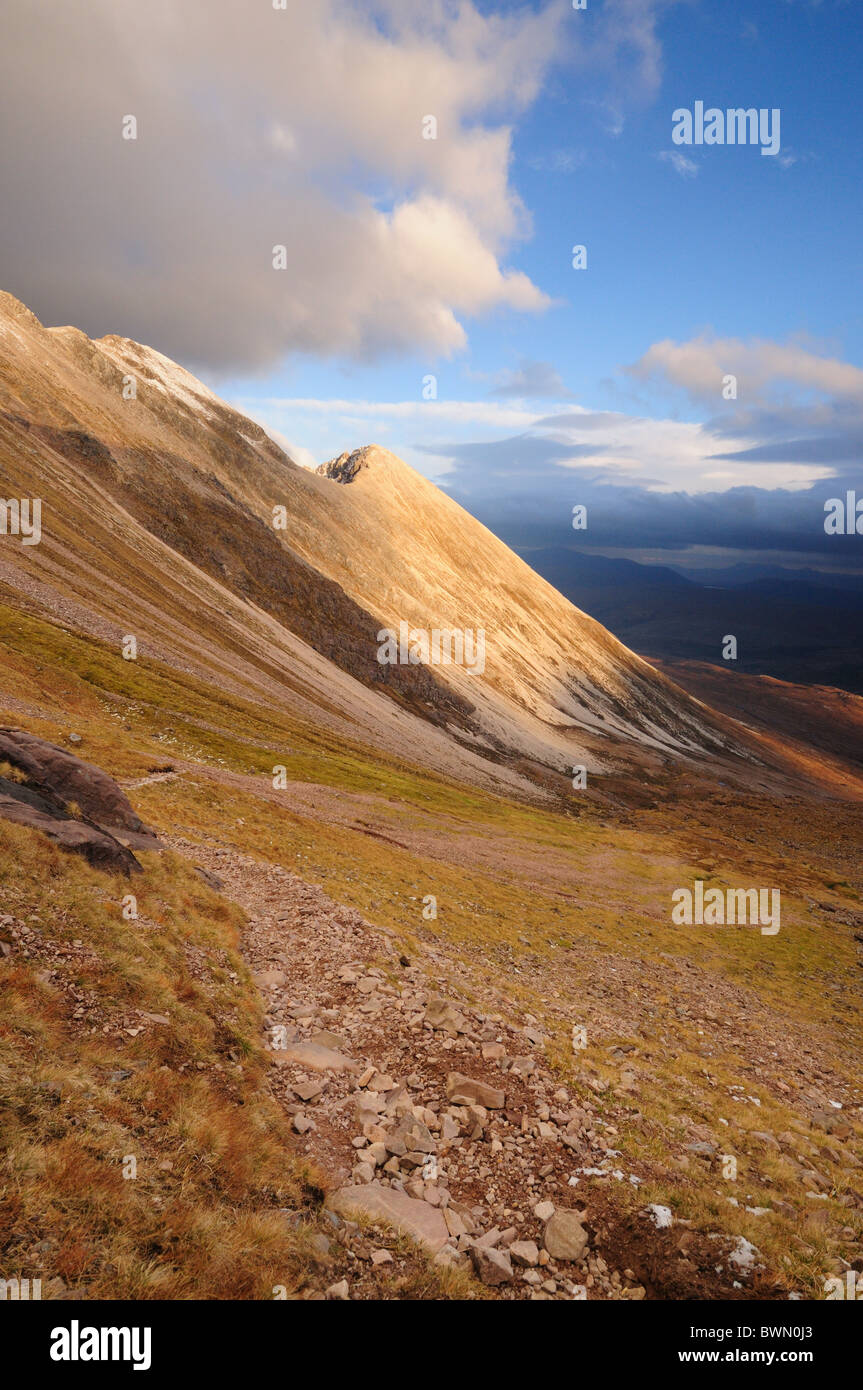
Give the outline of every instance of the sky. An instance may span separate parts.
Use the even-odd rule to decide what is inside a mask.
[[[863,488],[863,429],[861,0],[591,0],[525,4],[454,0],[226,0],[75,0],[6,0],[0,20],[0,187],[0,286],[24,300],[44,322],[133,337],[176,359],[264,426],[305,466],[375,441],[425,473],[515,545],[565,545],[689,567],[756,560],[863,571],[863,536],[825,533],[824,500]],[[675,112],[705,108],[779,111],[775,154],[756,144],[675,144]],[[587,529],[573,532],[572,506],[587,506]]]

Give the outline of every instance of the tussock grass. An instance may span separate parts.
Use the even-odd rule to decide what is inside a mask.
[[[0,1267],[4,1277],[42,1277],[46,1297],[65,1286],[94,1298],[273,1298],[273,1288],[284,1286],[290,1298],[325,1286],[339,1276],[310,1241],[315,1232],[333,1230],[319,1219],[323,1181],[298,1152],[283,1113],[267,1094],[259,1002],[239,952],[240,911],[205,886],[183,859],[147,855],[144,879],[135,879],[139,918],[128,922],[120,913],[128,882],[107,878],[28,831],[0,823],[0,915],[30,927],[32,933],[0,967]],[[455,1295],[451,1278],[414,1252],[399,1297]],[[308,1222],[293,1230],[281,1210],[305,1211]],[[144,1018],[147,1013],[169,1019],[167,1025]],[[382,1297],[389,1293],[386,1272],[381,1277]]]

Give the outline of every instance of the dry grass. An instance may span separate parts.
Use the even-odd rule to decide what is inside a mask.
[[[549,1035],[548,1058],[577,1094],[600,1104],[628,1167],[645,1178],[639,1191],[620,1184],[619,1202],[663,1201],[701,1229],[747,1235],[790,1286],[818,1293],[833,1258],[863,1237],[860,1124],[839,1153],[811,1123],[797,1084],[781,1092],[799,1056],[824,1087],[858,1088],[859,996],[852,915],[860,908],[859,813],[843,805],[787,801],[780,817],[766,798],[663,807],[617,820],[587,803],[576,817],[466,790],[417,769],[349,747],[279,711],[261,710],[151,662],[125,663],[112,650],[14,613],[1,641],[5,690],[45,714],[6,717],[58,743],[73,726],[85,736],[82,754],[118,777],[139,777],[180,757],[261,779],[240,789],[192,775],[133,792],[136,810],[155,827],[282,864],[390,930],[413,952],[432,944],[443,956],[434,969],[468,991],[539,1019]],[[275,1209],[311,1200],[318,1180],[301,1169],[282,1121],[262,1090],[259,1018],[237,948],[238,917],[179,860],[148,856],[135,926],[118,915],[123,891],[24,832],[0,830],[8,843],[0,911],[40,915],[44,931],[84,940],[94,957],[74,962],[75,988],[91,991],[105,1015],[93,1033],[71,1026],[63,994],[18,960],[5,967],[2,1037],[12,1109],[6,1228],[21,1254],[55,1238],[70,1273],[104,1291],[143,1287],[183,1298],[202,1280],[210,1296],[268,1296],[273,1283],[298,1288],[315,1263],[301,1237],[285,1232]],[[777,938],[735,928],[709,932],[671,926],[670,893],[698,876],[715,885],[774,884],[782,889],[783,926]],[[422,847],[407,849],[272,799],[273,761],[287,765],[290,778],[375,796],[374,822],[398,839],[426,834]],[[751,1135],[789,1132],[830,1183],[826,1201],[812,1202],[794,1165]],[[740,1163],[737,1183],[683,1151],[693,1125],[705,1128]],[[625,1096],[611,1046],[635,1042],[638,1094]],[[148,1028],[133,1039],[122,1031],[133,1008],[171,1015],[171,1029]],[[115,1170],[122,1153],[141,1153],[144,1179],[124,1183]],[[590,1047],[574,1058],[568,1039],[573,1021],[589,1027]],[[443,1278],[418,1264],[406,1298]],[[744,1207],[788,1202],[795,1215],[752,1216]],[[131,1062],[134,1076],[121,1084],[105,1082],[106,1072]],[[422,897],[438,897],[438,920],[422,920]],[[205,960],[204,976],[189,964],[189,946]],[[761,1103],[732,1101],[735,1084]],[[607,1087],[597,1102],[587,1080]]]
[[[48,1293],[53,1279],[92,1298],[270,1298],[280,1285],[291,1298],[340,1278],[339,1257],[323,1257],[310,1238],[332,1228],[320,1219],[321,1179],[298,1153],[283,1113],[267,1095],[259,1003],[238,950],[240,912],[208,889],[183,860],[148,855],[144,879],[135,881],[139,919],[124,921],[120,908],[129,883],[108,879],[26,831],[0,823],[0,913],[32,929],[0,968],[0,1150],[0,1266],[5,1277],[42,1277]],[[454,1281],[413,1251],[398,1297],[456,1295]],[[279,1210],[305,1211],[309,1220],[294,1230]],[[146,1013],[168,1017],[168,1025],[147,1020]],[[389,1294],[386,1272],[379,1279],[383,1297]]]

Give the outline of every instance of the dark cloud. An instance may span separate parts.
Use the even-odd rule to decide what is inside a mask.
[[[554,440],[523,436],[486,443],[435,445],[434,453],[452,458],[454,468],[441,482],[447,493],[513,546],[545,546],[576,543],[584,549],[642,552],[647,549],[680,551],[699,546],[758,555],[773,551],[858,562],[863,571],[863,537],[827,535],[824,530],[824,502],[855,487],[863,497],[861,471],[846,471],[798,490],[737,486],[721,492],[652,491],[612,476],[596,456],[604,451],[583,446],[578,455],[579,467],[564,467],[578,452]],[[576,503],[588,507],[588,530],[573,533],[571,519]]]
[[[828,436],[819,438],[788,439],[733,452],[711,454],[707,458],[735,462],[824,464],[829,465],[850,465],[863,459],[863,436],[857,437]],[[860,477],[863,482],[863,468]]]

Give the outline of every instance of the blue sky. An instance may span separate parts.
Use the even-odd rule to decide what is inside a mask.
[[[585,404],[613,410],[621,405],[619,371],[659,338],[689,339],[707,325],[723,336],[782,339],[805,331],[860,362],[863,352],[860,297],[848,292],[863,279],[863,116],[858,95],[863,64],[863,20],[856,5],[723,2],[721,6],[695,3],[670,7],[657,24],[663,52],[663,80],[657,94],[633,107],[615,94],[616,110],[602,108],[609,85],[559,66],[514,131],[511,179],[532,214],[534,233],[508,257],[558,303],[542,315],[504,313],[469,324],[470,348],[447,363],[424,355],[363,368],[354,363],[294,363],[286,376],[299,395],[401,400],[415,395],[425,370],[438,371],[442,392],[458,399],[476,399],[478,382],[469,374],[512,370],[522,358],[553,361],[569,389]],[[720,104],[781,107],[783,151],[775,161],[749,148],[720,148],[693,153],[698,175],[684,179],[657,156],[671,151],[671,112],[700,98]],[[569,248],[576,240],[589,246],[588,272],[572,271]],[[572,15],[572,25],[589,25],[594,7]],[[280,368],[268,383],[275,387],[287,379]],[[616,114],[624,127],[614,134]]]
[[[580,539],[608,550],[618,520],[620,549],[647,558],[706,559],[724,549],[859,566],[859,537],[824,540],[822,499],[863,480],[863,330],[860,317],[863,21],[858,0],[589,0],[583,12],[563,0],[523,5],[497,0],[324,0],[278,13],[262,0],[157,0],[145,21],[130,0],[82,0],[74,25],[61,16],[47,40],[33,5],[15,0],[0,64],[0,108],[27,155],[0,154],[8,213],[4,283],[49,322],[73,321],[90,333],[121,332],[167,352],[265,425],[307,465],[373,441],[391,448],[493,524],[524,516],[535,543],[564,540],[572,503],[589,500],[602,524]],[[772,158],[755,146],[674,146],[671,113],[695,105],[780,109],[781,150]],[[117,139],[118,112],[136,111],[141,135],[133,147]],[[691,494],[714,521],[692,534]],[[424,142],[419,129],[426,112],[439,119],[437,140]],[[272,269],[270,247],[286,245],[287,269]],[[587,246],[587,269],[572,269],[572,245]],[[640,508],[655,534],[623,523]],[[737,376],[737,399],[722,397],[725,374]],[[437,400],[422,400],[427,375],[437,378]]]
[[[506,263],[524,271],[554,302],[541,314],[503,311],[468,322],[468,347],[446,360],[425,353],[372,363],[298,361],[273,373],[266,383],[231,382],[231,393],[320,459],[374,437],[446,485],[455,446],[522,436],[521,422],[445,418],[447,402],[481,402],[527,416],[565,409],[567,400],[594,410],[693,422],[705,420],[705,402],[665,379],[634,380],[624,371],[659,340],[691,341],[706,332],[726,340],[803,341],[814,354],[857,364],[863,359],[861,201],[863,186],[863,118],[857,97],[863,53],[863,21],[855,4],[736,3],[671,5],[657,14],[660,80],[654,91],[565,61],[552,67],[533,105],[513,124],[511,181],[531,215],[532,233],[511,249]],[[671,160],[671,114],[701,99],[708,105],[781,109],[781,150],[772,158],[749,146],[685,149],[692,166],[679,171]],[[326,413],[274,406],[272,397],[365,402],[415,402],[428,371],[438,376],[439,405],[418,406],[415,416],[352,413],[346,405]],[[495,395],[525,362],[546,363],[570,396]],[[484,489],[451,479],[457,496],[494,523],[507,513],[489,505]],[[695,468],[673,483],[691,490],[720,487]],[[790,471],[773,464],[756,479],[761,486],[788,485]],[[588,247],[588,269],[572,270],[570,249],[576,241]],[[785,401],[812,399],[805,386],[777,384]],[[603,7],[589,3],[587,12],[572,12],[570,25],[590,25]],[[792,478],[797,489],[826,471],[815,466]],[[840,563],[855,558],[846,545]]]

